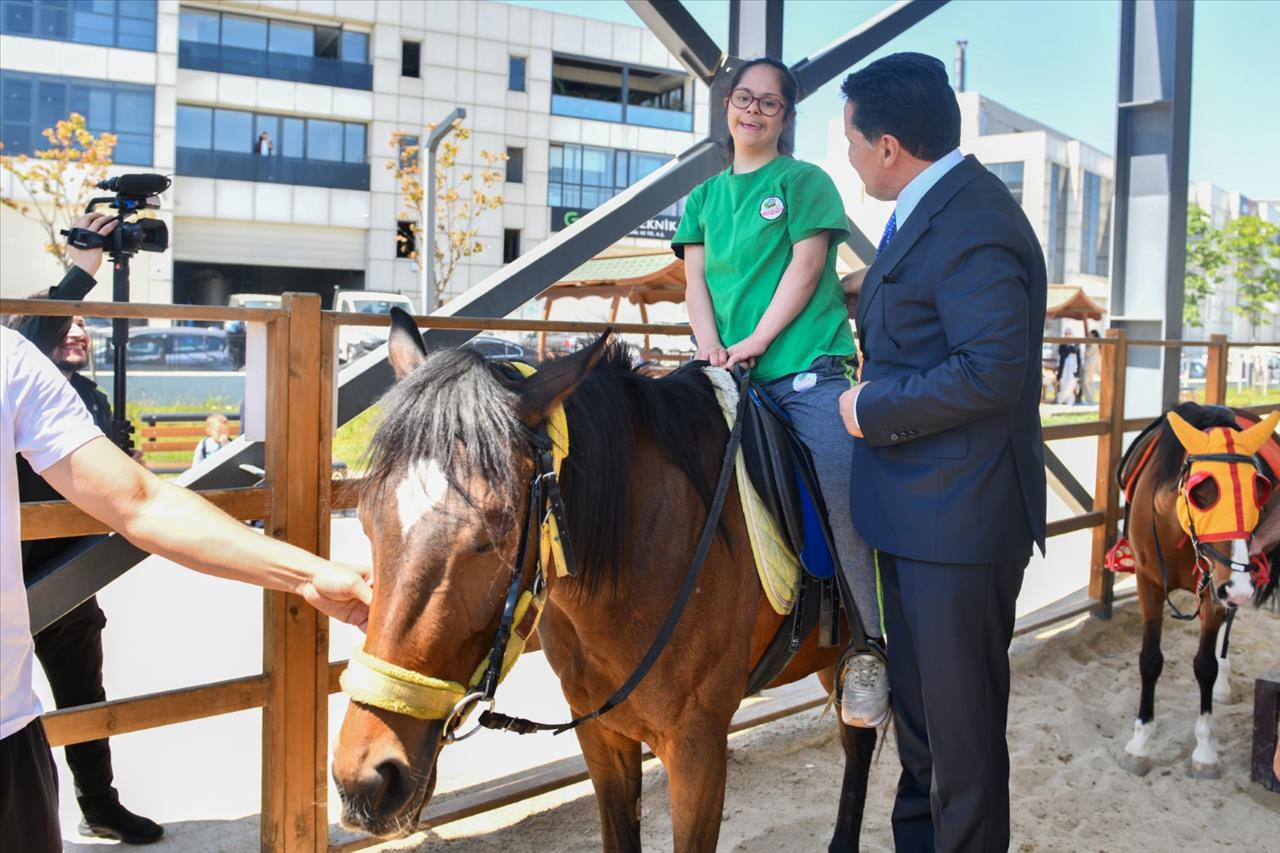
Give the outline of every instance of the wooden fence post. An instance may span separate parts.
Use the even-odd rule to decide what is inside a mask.
[[[1207,355],[1205,392],[1204,403],[1208,405],[1226,405],[1228,364],[1228,337],[1220,334],[1210,335],[1210,342]]]
[[[327,792],[324,766],[327,749],[328,620],[294,594],[267,591],[264,597],[264,672],[267,677],[267,702],[264,708],[262,746],[263,797],[260,830],[261,849],[273,853],[319,853],[328,847]],[[315,375],[322,363],[320,295],[289,293],[282,300],[287,319],[275,322],[271,339],[266,468],[272,492],[269,534],[312,552],[320,551],[321,533],[317,512],[322,497],[317,462],[323,444],[321,408],[323,376]]]
[[[1115,340],[1116,344],[1101,344],[1101,385],[1099,399],[1099,419],[1108,422],[1108,431],[1098,437],[1094,499],[1094,510],[1104,513],[1101,525],[1093,528],[1089,583],[1089,595],[1100,602],[1098,613],[1102,618],[1110,618],[1113,595],[1113,575],[1104,568],[1105,554],[1114,541],[1119,515],[1119,489],[1115,482],[1114,471],[1121,457],[1124,430],[1125,384],[1127,361],[1127,336],[1123,330],[1111,329],[1106,332],[1107,337]]]

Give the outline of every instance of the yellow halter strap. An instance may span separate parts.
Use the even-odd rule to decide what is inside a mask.
[[[481,660],[468,684],[426,676],[375,657],[359,647],[354,650],[346,668],[340,676],[340,687],[350,698],[363,704],[422,720],[448,720],[484,678],[489,662],[488,656]],[[542,614],[547,594],[546,584],[542,584],[538,592],[523,590],[517,602],[513,619],[511,636],[504,651],[498,682],[503,680],[522,653]],[[557,577],[567,574],[560,529],[553,515],[549,512],[540,524],[540,572],[554,557]],[[552,444],[553,468],[557,477],[569,450],[569,434],[564,410],[561,405],[547,419],[548,435]],[[509,365],[526,378],[536,372],[535,368],[521,362],[513,362]]]

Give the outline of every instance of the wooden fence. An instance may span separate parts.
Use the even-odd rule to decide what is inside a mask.
[[[294,595],[269,591],[264,594],[263,671],[238,678],[52,712],[43,717],[52,745],[63,745],[254,708],[263,708],[261,840],[262,851],[321,851],[358,848],[362,841],[330,848],[327,809],[328,699],[346,662],[329,662],[328,621]],[[260,487],[202,491],[203,496],[240,520],[263,519],[270,535],[328,557],[331,514],[355,506],[359,480],[332,480],[330,470],[337,329],[342,325],[386,325],[386,317],[322,311],[318,294],[286,294],[279,310],[144,304],[76,303],[2,299],[0,313],[204,320],[239,320],[264,323],[267,330],[267,394],[266,483]],[[1102,345],[1102,379],[1098,419],[1044,427],[1044,441],[1097,436],[1097,478],[1090,495],[1049,452],[1049,480],[1076,512],[1047,526],[1050,537],[1088,528],[1094,531],[1086,595],[1020,620],[1020,632],[1099,605],[1108,610],[1112,597],[1110,577],[1101,566],[1119,520],[1119,496],[1112,479],[1125,431],[1143,426],[1150,418],[1124,419],[1124,383],[1128,349],[1138,346],[1208,346],[1207,403],[1225,403],[1228,340],[1184,341],[1127,340],[1122,332],[1110,331],[1104,339],[1050,338],[1046,341]],[[436,823],[504,805],[585,778],[579,760],[516,774],[453,805]],[[106,532],[102,525],[65,501],[22,504],[23,540]],[[601,323],[464,318],[418,317],[422,328],[594,333],[604,329]],[[734,725],[753,725],[814,706],[812,691],[785,691],[767,706],[741,711]],[[688,326],[613,324],[618,333],[685,335]]]

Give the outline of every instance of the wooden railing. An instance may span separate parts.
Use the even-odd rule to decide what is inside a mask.
[[[329,662],[327,619],[289,593],[265,592],[263,671],[238,678],[52,712],[44,716],[51,744],[62,745],[254,708],[263,708],[261,849],[265,851],[322,851],[329,848],[326,804],[327,704],[345,662]],[[317,294],[286,294],[280,310],[144,304],[74,303],[0,299],[0,312],[261,322],[267,329],[267,396],[266,483],[263,487],[204,491],[202,495],[240,520],[264,519],[268,534],[328,557],[331,513],[357,505],[359,480],[333,480],[330,471],[336,340],[340,325],[386,325],[386,317],[321,311]],[[1125,371],[1129,349],[1136,346],[1208,346],[1207,403],[1225,403],[1228,341],[1220,336],[1206,342],[1127,340],[1123,332],[1111,331],[1103,338],[1045,340],[1102,346],[1102,377],[1098,419],[1044,427],[1044,441],[1097,436],[1097,474],[1091,495],[1058,464],[1049,464],[1055,485],[1077,512],[1047,525],[1050,537],[1087,529],[1093,532],[1087,596],[1069,610],[1054,607],[1018,628],[1025,631],[1091,606],[1111,604],[1110,578],[1101,561],[1115,534],[1120,508],[1112,473],[1119,461],[1124,432],[1145,425],[1151,418],[1124,419]],[[102,525],[65,501],[22,505],[22,539],[50,538],[106,532]],[[603,323],[453,317],[417,317],[422,328],[474,330],[599,333]],[[531,792],[549,790],[546,769],[518,784],[506,779],[500,790],[471,797],[460,815],[511,802]],[[813,695],[798,695],[743,718],[758,722],[814,705]],[[619,334],[688,335],[687,325],[613,324]],[[582,778],[577,769],[553,772],[558,786]]]

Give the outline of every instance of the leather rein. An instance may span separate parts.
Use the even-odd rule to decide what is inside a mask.
[[[495,712],[496,688],[519,656],[537,623],[547,596],[546,564],[555,561],[557,574],[575,576],[576,566],[567,530],[565,509],[558,480],[559,463],[567,455],[568,437],[562,408],[555,413],[535,434],[533,444],[534,472],[527,490],[527,502],[517,550],[494,642],[468,685],[434,678],[388,663],[357,649],[341,679],[343,689],[353,700],[420,719],[444,719],[444,743],[463,740],[482,728],[526,734],[549,730],[558,735],[604,714],[625,701],[652,668],[671,637],[692,594],[718,528],[742,435],[750,371],[742,371],[739,378],[739,398],[734,424],[727,443],[713,500],[682,588],[658,634],[631,676],[597,709],[564,723],[541,723]],[[523,580],[534,527],[541,531],[533,579],[526,589]],[[459,730],[479,705],[487,705],[473,728],[460,734]],[[522,373],[531,368],[514,364]]]

